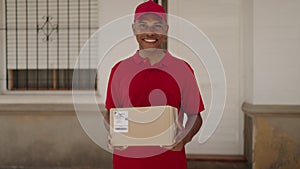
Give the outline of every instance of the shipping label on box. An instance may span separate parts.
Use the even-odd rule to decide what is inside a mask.
[[[121,111],[115,110],[117,111],[113,111],[113,126],[114,132],[121,133],[127,133],[128,131],[128,111]]]

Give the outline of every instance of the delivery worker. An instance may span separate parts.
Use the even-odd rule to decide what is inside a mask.
[[[114,149],[113,158],[113,163],[114,169],[187,169],[185,150],[185,145],[191,141],[193,137],[199,130],[202,124],[202,119],[200,113],[204,110],[204,106],[196,80],[192,69],[188,63],[171,55],[168,51],[161,47],[166,38],[169,27],[167,23],[167,17],[164,8],[151,0],[137,6],[134,17],[134,21],[132,28],[139,46],[139,50],[132,56],[115,64],[111,72],[108,84],[106,102],[106,107],[108,110],[112,108],[137,107],[160,106],[169,105],[177,108],[179,117],[178,124],[178,131],[176,136],[174,145],[167,147],[153,146],[147,146],[137,147],[133,146]],[[187,121],[184,127],[182,124],[184,112],[187,116]]]

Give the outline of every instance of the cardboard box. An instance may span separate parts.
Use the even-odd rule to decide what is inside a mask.
[[[145,107],[123,108],[115,108],[110,110],[110,133],[112,138],[111,141],[112,146],[165,146],[174,144],[174,138],[176,133],[176,129],[175,120],[178,120],[178,112],[176,108],[169,106],[155,106],[153,107]]]

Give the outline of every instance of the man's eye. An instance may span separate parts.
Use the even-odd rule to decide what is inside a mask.
[[[138,27],[141,28],[145,28],[147,26],[144,24],[139,24]]]
[[[156,28],[162,28],[162,25],[155,25]]]

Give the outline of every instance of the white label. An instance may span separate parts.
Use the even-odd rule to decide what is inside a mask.
[[[114,132],[123,133],[127,133],[128,131],[128,111],[114,111],[113,114],[114,112],[113,118],[114,116]]]

